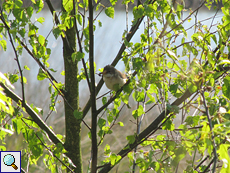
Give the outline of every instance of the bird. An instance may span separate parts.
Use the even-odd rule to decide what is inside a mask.
[[[103,72],[99,73],[99,75],[103,75],[103,79],[108,89],[115,91],[117,91],[126,83],[127,79],[126,75],[121,72],[114,67],[110,65],[106,65],[104,68]]]

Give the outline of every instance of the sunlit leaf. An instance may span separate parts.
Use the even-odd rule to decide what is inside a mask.
[[[115,12],[113,7],[109,7],[105,9],[105,13],[108,17],[113,18],[114,18],[114,12]]]

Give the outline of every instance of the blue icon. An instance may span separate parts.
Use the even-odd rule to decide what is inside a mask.
[[[0,173],[21,173],[21,151],[0,151]]]
[[[8,166],[12,166],[16,171],[18,168],[14,163],[15,163],[15,159],[13,155],[9,154],[8,154],[4,156],[3,160],[4,164]]]

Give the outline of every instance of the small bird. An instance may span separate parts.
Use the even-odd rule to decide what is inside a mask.
[[[126,75],[121,72],[112,66],[111,65],[107,65],[106,67],[105,65],[103,72],[99,73],[99,75],[103,74],[103,79],[108,89],[110,89],[114,91],[117,91],[118,90],[126,83],[127,79]]]

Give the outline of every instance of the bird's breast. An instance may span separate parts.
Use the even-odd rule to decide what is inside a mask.
[[[116,87],[120,87],[119,88],[123,86],[125,84],[126,80],[127,79],[123,79],[117,76],[103,76],[103,79],[107,87],[108,88],[112,90],[116,90],[115,86]]]

